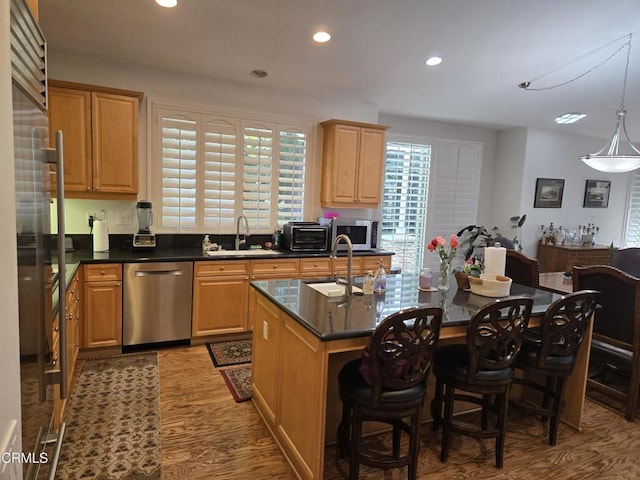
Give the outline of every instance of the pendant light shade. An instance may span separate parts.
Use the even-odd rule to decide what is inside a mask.
[[[626,111],[623,109],[617,112],[618,121],[612,137],[603,148],[596,153],[592,154],[588,154],[580,157],[581,160],[590,167],[599,171],[610,173],[625,173],[640,168],[640,150],[633,145],[629,139],[626,129],[625,122]]]
[[[631,47],[632,34],[629,34],[629,39],[627,43],[627,53],[621,105],[617,113],[617,124],[611,139],[606,143],[602,149],[593,154],[588,154],[580,157],[581,160],[590,167],[596,170],[609,173],[625,173],[640,168],[640,150],[632,144],[627,133],[625,123],[626,111],[624,107],[624,103]]]

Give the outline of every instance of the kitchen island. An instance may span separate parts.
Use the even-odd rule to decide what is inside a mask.
[[[251,317],[253,328],[253,403],[298,476],[304,479],[323,479],[325,445],[335,441],[335,431],[341,415],[341,403],[338,396],[337,378],[340,368],[348,361],[359,356],[376,326],[388,315],[399,310],[420,305],[442,306],[445,310],[439,343],[462,341],[465,335],[467,323],[478,308],[493,299],[458,290],[453,280],[447,293],[419,291],[417,275],[389,275],[385,294],[328,297],[311,288],[304,280],[273,280],[252,282]],[[579,430],[585,394],[590,338],[586,338],[581,349],[576,367],[567,387],[564,421]],[[511,288],[511,295],[525,295],[534,298],[532,326],[559,295],[515,284]],[[427,402],[434,391],[430,375]],[[422,417],[429,418],[429,410],[425,407]]]

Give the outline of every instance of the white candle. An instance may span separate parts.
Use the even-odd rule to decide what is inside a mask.
[[[506,254],[506,248],[502,247],[485,247],[485,261],[484,274],[490,274],[503,275],[505,274]]]

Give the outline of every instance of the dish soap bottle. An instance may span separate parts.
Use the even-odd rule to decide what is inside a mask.
[[[382,258],[378,264],[378,268],[375,274],[374,279],[374,293],[382,293],[386,291],[386,273],[383,267],[382,262],[383,264]]]
[[[210,250],[211,244],[210,240],[209,235],[205,235],[202,242],[202,250],[205,251],[205,252]]]
[[[373,294],[374,292],[374,276],[373,271],[367,271],[364,277],[363,284],[363,293],[366,294]]]

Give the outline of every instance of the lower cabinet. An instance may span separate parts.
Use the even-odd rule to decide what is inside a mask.
[[[66,328],[65,336],[66,342],[66,383],[68,395],[66,399],[60,399],[60,389],[59,385],[54,385],[54,426],[56,430],[62,421],[66,407],[67,401],[72,391],[76,361],[80,347],[81,321],[82,304],[81,299],[82,286],[81,277],[81,269],[78,268],[67,288],[65,299],[66,303],[64,315],[58,314],[53,324],[53,352],[55,365],[59,362],[61,348],[59,336],[60,332],[60,322],[64,320]]]
[[[122,345],[122,264],[86,264],[84,268],[83,297],[84,306],[83,311],[84,322],[82,348],[114,347]]]
[[[248,330],[247,320],[248,314],[249,282],[249,260],[232,260],[230,261],[203,261],[194,263],[193,307],[192,320],[192,337],[196,337],[243,332]]]

